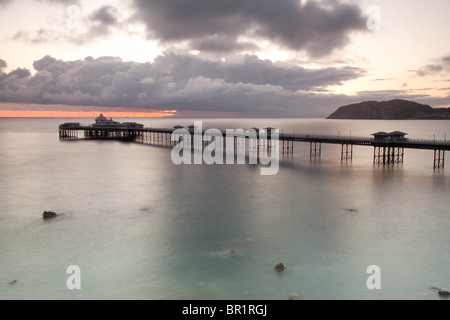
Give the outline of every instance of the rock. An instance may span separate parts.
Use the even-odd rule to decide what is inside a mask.
[[[49,211],[45,211],[43,214],[43,219],[49,219],[57,217],[57,214],[54,212]]]
[[[439,290],[438,294],[440,295],[438,296],[444,297],[448,297],[450,296],[450,292],[445,290]]]
[[[281,272],[285,271],[286,268],[283,263],[278,263],[275,267],[275,269],[276,271]]]
[[[392,119],[396,120],[405,119],[448,119],[450,116],[450,109],[434,109],[428,105],[421,104],[411,101],[396,99],[397,100],[385,101],[366,101],[341,107],[328,117],[328,119]]]

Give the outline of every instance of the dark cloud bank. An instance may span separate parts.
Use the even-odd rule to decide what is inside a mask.
[[[292,67],[248,55],[240,56],[233,61],[217,62],[202,59],[193,55],[167,52],[152,63],[123,62],[120,58],[106,57],[95,59],[89,57],[83,60],[73,61],[63,61],[47,56],[33,63],[36,73],[32,76],[29,70],[20,69],[0,74],[0,102],[77,105],[84,106],[126,107],[138,109],[168,109],[204,111],[269,113],[275,116],[279,113],[312,116],[325,116],[334,99],[346,99],[343,97],[325,93],[318,94],[311,91],[325,91],[326,86],[338,84],[350,79],[354,79],[363,74],[363,70],[350,67],[315,69]],[[6,66],[6,62],[0,59],[0,71]]]
[[[315,69],[308,69],[300,67],[287,67],[283,64],[260,59],[255,56],[243,55],[233,61],[219,62],[205,60],[193,55],[167,52],[152,63],[126,62],[114,57],[88,58],[76,61],[61,61],[47,55],[33,64],[36,72],[33,76],[28,69],[17,69],[8,73],[3,71],[6,66],[6,61],[0,60],[0,102],[7,103],[57,104],[77,106],[100,106],[114,108],[128,108],[145,110],[154,109],[160,110],[175,109],[182,111],[207,111],[247,113],[263,116],[287,116],[326,117],[338,107],[342,105],[363,100],[377,100],[390,99],[394,97],[434,103],[450,101],[430,101],[426,95],[411,96],[405,91],[400,90],[384,92],[363,92],[353,97],[326,93],[326,86],[339,84],[346,80],[355,79],[364,74],[364,70],[350,67]]]
[[[313,57],[325,56],[347,44],[351,33],[366,30],[366,18],[358,6],[353,4],[343,3],[337,0],[309,1],[289,0],[129,0],[131,7],[136,12],[130,17],[125,17],[115,8],[109,5],[104,6],[90,14],[84,13],[84,33],[67,33],[56,30],[45,29],[33,30],[19,30],[13,38],[34,43],[49,43],[63,40],[77,44],[86,44],[120,30],[126,30],[129,25],[135,23],[144,23],[147,38],[170,45],[182,42],[187,44],[189,49],[218,54],[226,54],[258,50],[261,42],[267,40],[280,47],[296,51],[302,51]],[[34,1],[65,5],[78,4],[75,0],[36,0]],[[5,5],[15,0],[0,0],[0,5]]]
[[[86,16],[90,32],[81,37],[71,36],[69,41],[84,45],[102,36],[107,36],[129,23],[144,23],[148,39],[155,39],[167,45],[187,44],[188,49],[198,50],[203,54],[196,56],[185,53],[166,53],[160,56],[152,63],[125,62],[117,58],[106,57],[76,61],[63,61],[47,56],[33,64],[37,72],[32,77],[29,70],[22,69],[0,74],[0,102],[5,102],[139,108],[144,109],[168,109],[231,112],[250,112],[256,114],[318,116],[326,116],[331,106],[339,106],[339,98],[347,101],[345,96],[327,94],[327,87],[360,77],[365,71],[358,68],[350,67],[311,69],[263,60],[255,56],[243,53],[258,49],[262,40],[267,40],[283,48],[304,52],[313,58],[330,54],[333,50],[343,47],[348,42],[351,32],[365,29],[365,20],[360,9],[355,5],[342,3],[335,0],[324,1],[272,0],[130,0],[136,13],[126,21],[114,7],[104,6]],[[24,31],[17,33],[14,39],[29,41],[33,43],[51,42],[56,38],[53,30],[40,30],[36,33]],[[68,4],[66,0],[52,0],[53,3]],[[202,58],[205,53],[217,61]],[[227,61],[219,60],[225,56]]]
[[[18,69],[5,74],[6,62],[0,59],[0,102],[11,103],[56,104],[74,106],[99,106],[113,108],[206,111],[248,113],[261,116],[287,116],[326,117],[339,106],[375,97],[389,99],[408,95],[403,91],[389,92],[389,95],[366,92],[354,97],[327,93],[327,87],[356,79],[365,74],[364,70],[350,66],[309,69],[296,65],[271,62],[243,52],[259,49],[261,41],[267,40],[283,48],[304,52],[312,58],[329,55],[335,50],[345,46],[351,33],[364,30],[366,22],[360,9],[355,5],[343,3],[336,0],[303,2],[296,0],[131,0],[136,13],[126,21],[115,7],[107,6],[101,7],[87,16],[89,33],[70,41],[85,45],[99,37],[111,35],[128,23],[144,23],[147,37],[168,45],[186,43],[189,49],[201,51],[198,56],[168,50],[150,63],[125,62],[115,57],[88,58],[76,61],[63,61],[47,56],[34,63],[36,74],[24,69]],[[18,32],[16,38],[33,42],[52,41],[54,34],[47,30],[36,33]],[[438,71],[439,66],[426,66],[422,73]],[[67,0],[39,0],[67,5]],[[0,0],[0,4],[4,5],[12,1]],[[204,54],[216,58],[213,60],[204,58]],[[428,96],[415,96],[420,100]]]
[[[344,46],[348,41],[348,37],[351,32],[365,29],[366,21],[359,8],[355,5],[342,3],[338,1],[314,1],[302,2],[298,0],[196,0],[192,1],[178,0],[133,0],[137,10],[136,19],[145,23],[148,37],[158,39],[164,42],[188,41],[192,49],[216,52],[229,52],[249,48],[258,47],[258,39],[267,39],[283,47],[295,50],[303,50],[312,56],[322,56],[328,54],[333,50]],[[239,36],[244,36],[248,39],[257,39],[256,41],[239,41]]]

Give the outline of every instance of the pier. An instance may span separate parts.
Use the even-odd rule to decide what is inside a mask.
[[[396,131],[391,133],[380,132],[371,135],[374,137],[360,137],[305,134],[279,134],[279,147],[281,155],[294,155],[294,143],[310,143],[310,158],[320,158],[322,154],[322,144],[336,144],[341,145],[340,161],[352,161],[354,152],[354,146],[365,146],[374,148],[373,159],[373,165],[389,165],[404,162],[405,154],[405,149],[413,149],[428,150],[434,152],[433,169],[445,168],[445,151],[450,150],[450,141],[444,140],[425,140],[405,138],[406,133]],[[64,140],[95,139],[106,140],[121,140],[156,145],[173,146],[177,144],[183,139],[190,139],[193,144],[195,131],[193,125],[185,129],[190,136],[182,138],[177,141],[172,141],[172,133],[177,129],[183,129],[182,125],[171,128],[145,128],[141,125],[133,123],[107,126],[83,125],[76,123],[66,123],[59,126],[59,139]],[[257,133],[256,140],[249,143],[249,148],[267,148],[269,152],[274,144],[270,133],[273,128],[265,128],[269,134],[262,144],[259,139],[259,129],[254,129]],[[234,148],[242,146],[242,142],[237,141],[236,136],[233,142]],[[222,131],[224,147],[226,144],[226,132]],[[196,147],[205,147],[209,142],[202,141],[201,145]],[[241,136],[248,140],[255,140],[249,138],[248,133]],[[208,134],[205,130],[201,130],[202,135]],[[78,136],[82,132],[82,137]]]

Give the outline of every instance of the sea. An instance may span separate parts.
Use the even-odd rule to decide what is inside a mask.
[[[404,162],[390,165],[373,164],[373,147],[355,146],[352,160],[341,161],[341,145],[323,144],[321,158],[310,158],[310,143],[295,142],[293,155],[280,155],[279,171],[274,175],[261,175],[260,164],[174,164],[171,158],[172,147],[108,140],[59,140],[58,127],[63,122],[93,123],[95,119],[21,118],[1,118],[0,123],[0,300],[364,300],[440,300],[438,290],[450,290],[450,163],[444,168],[434,169],[434,151],[405,149]],[[294,133],[368,137],[378,131],[404,131],[410,139],[450,140],[450,121],[395,121],[304,119],[211,119],[163,118],[157,119],[113,119],[119,121],[135,121],[154,128],[171,128],[175,125],[188,126],[202,120],[203,128],[236,129],[275,127],[284,133]],[[43,220],[43,211],[55,211],[59,216],[49,220]],[[274,270],[279,262],[287,268],[281,273]]]

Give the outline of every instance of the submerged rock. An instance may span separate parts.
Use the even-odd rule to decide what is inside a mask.
[[[285,271],[286,268],[283,263],[279,263],[275,266],[275,270],[278,272],[282,272]]]
[[[450,292],[445,290],[439,290],[438,294],[440,295],[438,296],[444,297],[448,297],[450,296]]]
[[[45,211],[43,214],[43,219],[49,219],[57,217],[57,214],[54,212],[49,211]]]

